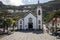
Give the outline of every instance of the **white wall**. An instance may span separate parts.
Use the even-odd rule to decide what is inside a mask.
[[[42,8],[43,7],[39,6],[37,8],[37,27],[39,27],[38,23],[39,24],[38,20],[39,21],[40,19],[40,26],[41,24],[40,28],[42,29],[43,25],[42,27],[43,23],[42,25]],[[39,9],[40,11],[40,16],[38,13]]]
[[[21,29],[20,26],[21,25],[22,25],[22,29],[23,29],[23,21],[24,20],[20,19],[18,21],[18,29]],[[20,25],[20,21],[22,21],[22,24],[21,23]]]
[[[36,24],[36,17],[34,16],[30,13],[24,18],[24,29],[28,29],[28,23],[30,16],[32,18],[33,24],[33,29],[37,29]]]

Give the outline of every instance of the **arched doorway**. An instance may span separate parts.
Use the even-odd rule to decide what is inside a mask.
[[[29,18],[28,27],[29,30],[32,30],[33,29],[33,25],[32,18]]]

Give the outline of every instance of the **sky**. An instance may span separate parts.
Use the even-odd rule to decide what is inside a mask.
[[[1,1],[5,4],[8,5],[15,5],[16,6],[29,4],[37,4],[38,2],[38,0],[0,0]],[[39,0],[40,3],[44,3],[49,1],[51,0]]]

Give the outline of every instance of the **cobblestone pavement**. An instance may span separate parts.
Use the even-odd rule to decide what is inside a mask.
[[[1,39],[0,40],[60,40],[60,39],[55,39],[57,38],[46,33],[42,34],[44,33],[38,34],[31,32],[14,32],[14,33]]]

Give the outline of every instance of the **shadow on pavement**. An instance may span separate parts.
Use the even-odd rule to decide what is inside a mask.
[[[41,34],[43,33],[42,30],[16,30],[16,32],[18,32],[29,33]]]
[[[0,30],[0,35],[11,35],[13,33],[9,31],[8,32],[4,32]]]
[[[60,37],[58,36],[55,38],[60,39]]]

